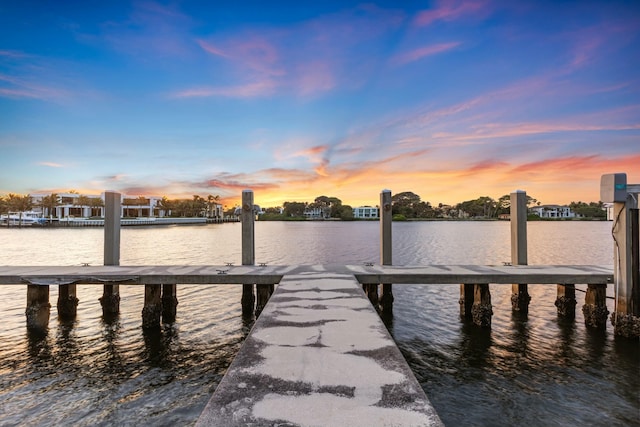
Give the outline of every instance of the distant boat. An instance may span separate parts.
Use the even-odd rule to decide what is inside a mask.
[[[21,213],[17,212],[10,212],[6,214],[0,216],[0,224],[4,225],[15,226],[21,226],[42,225],[45,223],[46,219],[42,217],[41,212],[30,211],[26,211]]]

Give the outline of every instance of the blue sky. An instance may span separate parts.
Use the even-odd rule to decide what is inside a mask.
[[[440,1],[428,2],[278,2],[132,1],[0,2],[0,194],[58,192],[73,189],[90,195],[113,189],[129,195],[165,195],[171,197],[216,194],[232,205],[244,189],[253,188],[257,202],[270,207],[286,201],[310,201],[320,195],[335,196],[350,204],[376,204],[380,190],[413,191],[432,203],[455,203],[485,195],[496,198],[520,188],[544,203],[598,200],[601,174],[626,171],[631,184],[640,181],[640,2],[539,1]]]

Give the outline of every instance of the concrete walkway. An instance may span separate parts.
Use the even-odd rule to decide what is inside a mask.
[[[352,275],[317,271],[293,276],[285,275],[197,422],[196,426],[272,426],[276,425],[319,426],[443,426],[440,420],[384,325],[366,297],[361,287]]]

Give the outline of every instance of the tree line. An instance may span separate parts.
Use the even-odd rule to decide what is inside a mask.
[[[510,213],[510,194],[504,195],[497,200],[487,196],[461,202],[454,205],[439,204],[434,206],[430,202],[421,200],[421,196],[409,191],[392,195],[392,214],[395,220],[412,219],[459,218],[480,218],[495,219],[501,215]],[[305,218],[305,211],[316,208],[326,209],[325,218],[353,219],[352,207],[348,205],[343,205],[341,200],[335,197],[318,196],[312,203],[304,202],[284,202],[282,206],[267,208],[264,211],[266,215],[263,219],[280,219]],[[570,207],[579,216],[589,218],[606,218],[606,213],[602,202],[592,202],[588,203],[580,202],[571,202]],[[537,199],[527,195],[527,207],[530,208],[542,205]]]
[[[508,214],[510,210],[510,195],[504,195],[496,200],[488,196],[484,196],[452,205],[441,204],[433,205],[429,202],[421,200],[421,196],[409,191],[392,195],[392,214],[396,220],[409,219],[453,218],[498,218],[500,214]],[[266,208],[260,219],[298,219],[305,218],[305,213],[314,210],[321,213],[321,217],[348,220],[353,218],[352,207],[336,197],[323,196],[315,197],[314,202],[285,201],[282,206]],[[105,205],[100,197],[90,197],[78,194],[74,189],[69,192],[79,195],[68,200],[55,193],[45,196],[36,204],[31,196],[12,193],[0,197],[0,214],[11,212],[25,212],[39,206],[45,216],[52,216],[59,205],[71,203],[75,206],[92,208],[92,212]],[[176,217],[214,217],[220,196],[209,195],[205,198],[199,195],[193,195],[192,199],[170,199],[165,196],[158,201],[157,208],[164,210],[167,216]],[[570,202],[569,207],[579,216],[589,218],[606,218],[606,213],[602,202],[578,202]],[[149,199],[141,196],[136,198],[123,198],[123,204],[126,213],[129,206],[148,206]],[[527,194],[527,206],[531,208],[542,204],[536,199]],[[236,208],[231,208],[224,214],[233,215]]]
[[[323,218],[327,219],[332,218],[346,220],[353,219],[353,208],[349,205],[344,205],[340,199],[336,197],[330,197],[322,195],[315,198],[313,202],[306,202],[288,201],[283,203],[282,207],[271,207],[263,210],[264,214],[260,216],[260,220],[305,219],[305,212],[315,211]]]

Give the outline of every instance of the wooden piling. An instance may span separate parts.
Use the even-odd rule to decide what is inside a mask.
[[[459,302],[460,306],[460,315],[462,320],[473,320],[472,312],[472,308],[474,303],[474,284],[460,284],[460,298]]]
[[[474,300],[471,311],[473,323],[482,327],[491,327],[491,318],[493,313],[492,308],[489,284],[474,284]]]
[[[59,292],[57,304],[58,316],[63,319],[72,319],[76,317],[77,313],[77,307],[79,301],[77,297],[77,288],[76,284],[67,284],[63,285],[59,285]]]
[[[577,304],[576,297],[576,292],[574,284],[557,284],[557,297],[555,303],[557,310],[558,316],[563,317],[569,319],[575,319],[575,309]]]
[[[150,284],[152,285],[145,285],[145,290],[144,305],[142,311],[142,327],[146,329],[155,328],[159,327],[162,310],[162,285]]]
[[[254,196],[253,191],[249,190],[243,190],[242,195],[242,210],[241,214],[242,230],[242,265],[255,265],[255,225]],[[243,284],[242,297],[241,302],[243,315],[249,315],[253,313],[255,301],[253,286],[252,282],[251,284]]]
[[[120,241],[121,197],[120,193],[107,191],[105,193],[105,206],[104,210],[105,214],[104,227],[104,265],[120,265]],[[103,315],[107,316],[119,313],[119,306],[120,300],[119,289],[119,285],[115,284],[105,284],[103,287],[103,295],[100,299],[103,311]]]
[[[611,322],[614,327],[614,335],[637,339],[640,335],[640,282],[639,277],[640,273],[639,250],[639,242],[638,207],[636,198],[628,196],[626,202],[614,202],[613,216],[614,223],[612,231],[614,238],[614,281],[616,300],[615,309],[611,316]]]
[[[526,192],[521,190],[517,190],[510,194],[510,214],[511,236],[511,265],[527,265],[527,199]],[[528,284],[513,284],[511,300],[513,310],[524,314],[528,313],[528,308],[531,297],[528,293]]]
[[[391,191],[384,189],[380,195],[380,227],[381,243],[380,247],[381,257],[381,265],[392,265],[392,196]],[[382,295],[380,301],[381,308],[385,311],[391,311],[393,306],[394,297],[392,291],[392,284],[386,283],[382,285]],[[376,297],[378,292],[377,285],[375,289]]]
[[[171,323],[175,322],[177,311],[178,300],[177,297],[177,284],[162,284],[162,321],[164,323]]]
[[[595,284],[589,284],[587,290],[585,297],[585,303],[582,308],[585,320],[585,325],[592,328],[601,329],[605,329],[609,312],[606,306],[606,284],[599,285]]]
[[[27,327],[30,329],[45,331],[48,327],[48,323],[50,315],[49,290],[49,285],[27,285],[27,305],[25,315],[26,313]]]

